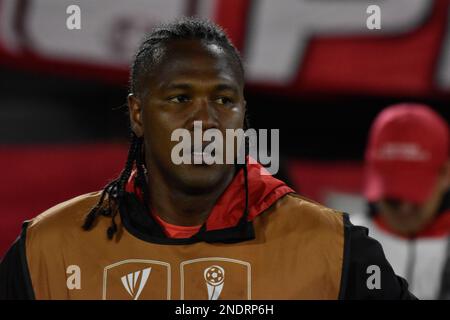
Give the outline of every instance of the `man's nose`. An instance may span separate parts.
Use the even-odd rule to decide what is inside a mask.
[[[206,98],[199,98],[194,101],[195,105],[195,110],[192,117],[191,121],[192,129],[193,127],[194,121],[202,121],[202,129],[205,130],[218,127],[218,116],[216,111],[209,99],[205,97]]]

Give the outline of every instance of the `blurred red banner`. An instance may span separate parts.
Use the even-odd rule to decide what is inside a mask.
[[[68,0],[20,0],[14,1],[0,0],[0,61],[8,66],[92,78],[97,78],[122,84],[127,82],[129,65],[134,51],[142,36],[159,22],[190,14],[194,14],[212,19],[223,26],[243,54],[249,84],[256,90],[269,90],[290,95],[306,93],[323,93],[385,95],[412,97],[448,96],[450,85],[450,55],[449,0],[427,0],[345,1],[325,0],[321,1],[293,0],[278,1],[268,0],[214,0],[192,1],[177,0],[131,1],[124,2],[119,0],[77,1],[81,14],[81,30],[69,30],[66,26],[66,8],[73,3]],[[366,23],[370,16],[367,12],[368,5],[379,4],[381,29],[370,30]]]

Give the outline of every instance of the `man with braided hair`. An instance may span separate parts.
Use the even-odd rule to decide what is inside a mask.
[[[246,129],[246,103],[244,97],[244,72],[239,54],[221,29],[208,21],[189,18],[156,28],[139,48],[132,67],[128,102],[132,139],[126,165],[120,176],[101,191],[83,195],[58,205],[24,223],[22,234],[8,252],[0,265],[0,298],[17,299],[333,299],[413,299],[404,280],[396,276],[384,256],[381,246],[367,235],[367,229],[353,226],[347,215],[324,207],[298,195],[281,181],[262,173],[262,166],[247,159],[244,164],[174,164],[170,156],[175,144],[170,137],[173,131],[180,128],[193,132],[195,121],[201,121],[203,129],[215,129],[223,133],[228,129]]]

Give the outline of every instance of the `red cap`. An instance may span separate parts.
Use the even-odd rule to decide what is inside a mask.
[[[386,198],[400,199],[417,203],[423,203],[431,194],[436,183],[439,172],[448,159],[449,151],[449,128],[445,120],[427,106],[419,104],[398,104],[386,108],[376,118],[370,131],[368,146],[366,152],[366,167],[365,196],[371,202]]]

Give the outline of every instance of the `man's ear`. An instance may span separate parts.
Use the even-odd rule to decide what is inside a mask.
[[[131,93],[130,93],[127,98],[128,106],[129,110],[130,122],[131,128],[136,135],[138,137],[142,137],[144,132],[143,128],[142,115],[142,104],[140,99],[135,95]]]

